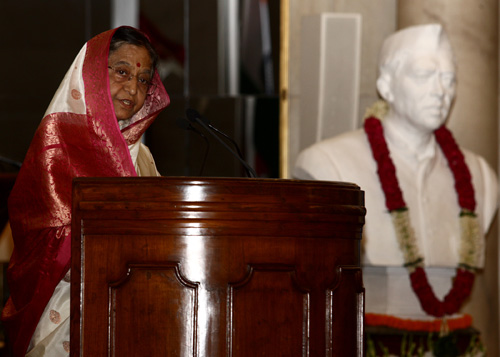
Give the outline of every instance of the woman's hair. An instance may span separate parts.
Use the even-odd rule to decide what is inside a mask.
[[[115,32],[111,40],[109,50],[109,55],[111,54],[124,44],[128,44],[146,48],[150,56],[152,64],[152,75],[156,69],[159,57],[156,51],[147,37],[142,33],[136,29],[131,27],[119,27]]]

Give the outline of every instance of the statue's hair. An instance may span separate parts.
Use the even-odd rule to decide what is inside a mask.
[[[379,68],[380,74],[396,69],[400,64],[404,62],[407,57],[420,53],[424,53],[435,52],[439,50],[446,50],[451,54],[454,62],[455,60],[452,49],[451,44],[445,31],[441,24],[428,24],[409,27],[396,32],[388,37],[383,44],[379,56]]]

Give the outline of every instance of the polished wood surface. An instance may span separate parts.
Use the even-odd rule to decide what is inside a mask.
[[[360,241],[365,212],[362,192],[356,185],[313,181],[205,178],[143,178],[75,179],[73,191],[71,339],[71,356],[363,356],[363,317],[364,295],[360,265]]]

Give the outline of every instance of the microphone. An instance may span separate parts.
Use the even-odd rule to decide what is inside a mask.
[[[201,132],[191,125],[185,118],[179,117],[178,117],[176,121],[177,126],[182,129],[187,130],[193,131],[199,135],[204,139],[206,144],[206,148],[199,174],[201,177],[206,163],[210,147],[209,142],[206,136]]]
[[[239,157],[243,159],[243,156],[236,142],[229,136],[212,125],[208,119],[204,116],[203,116],[194,110],[193,110],[198,117],[211,129],[224,137],[232,143],[232,144],[236,150]]]
[[[195,109],[189,108],[186,111],[186,115],[189,121],[195,123],[195,122],[202,126],[206,130],[230,152],[235,157],[239,160],[246,170],[249,177],[256,178],[257,176],[254,170],[250,166],[243,158],[236,142],[228,136],[219,130],[209,123],[208,119],[202,117]],[[216,133],[222,135],[232,142],[235,147],[236,147],[237,153],[226,144]]]
[[[11,159],[3,156],[0,156],[0,162],[13,166],[19,169],[21,168],[22,164],[22,163]]]

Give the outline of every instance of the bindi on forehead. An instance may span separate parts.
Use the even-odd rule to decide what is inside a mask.
[[[141,63],[139,62],[138,61],[136,65],[139,69],[141,67]]]

